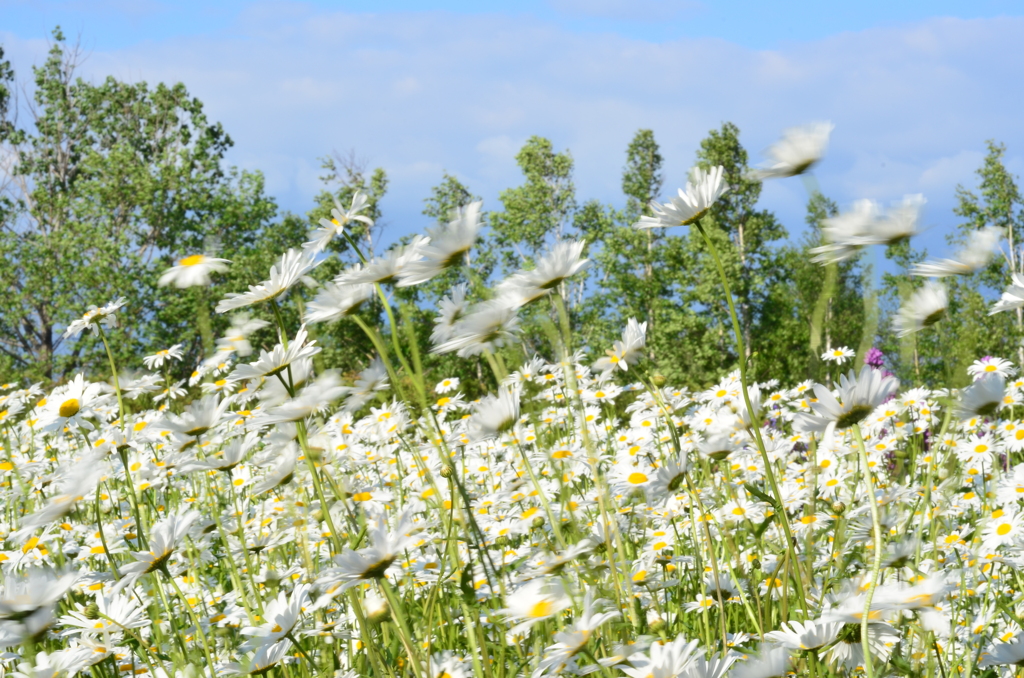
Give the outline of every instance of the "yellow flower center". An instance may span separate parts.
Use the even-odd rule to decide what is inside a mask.
[[[551,601],[547,600],[541,600],[533,605],[528,612],[528,616],[532,618],[542,618],[548,616],[552,613],[553,605]]]
[[[648,478],[645,474],[639,472],[635,472],[628,475],[627,481],[631,484],[638,485],[647,482]]]
[[[62,403],[59,408],[59,414],[61,417],[68,418],[77,414],[80,410],[80,404],[78,399],[72,398]]]
[[[189,267],[197,265],[203,263],[205,259],[205,255],[192,255],[181,259],[178,263],[179,265]]]
[[[1012,528],[1009,523],[1003,523],[997,527],[996,531],[999,536],[1005,536],[1010,532]]]

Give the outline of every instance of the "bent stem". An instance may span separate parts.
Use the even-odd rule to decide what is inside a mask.
[[[125,425],[125,418],[126,412],[122,394],[119,384],[119,380],[115,361],[107,339],[101,325],[99,322],[96,326],[107,355],[112,374],[112,380],[118,403],[119,409],[119,420],[120,430],[124,433]]]
[[[751,420],[751,429],[759,452],[764,464],[765,472],[774,499],[777,505],[775,509],[781,521],[786,539],[786,549],[797,571],[795,580],[800,601],[801,616],[806,619],[807,600],[804,592],[802,571],[795,552],[793,533],[781,497],[781,493],[760,430],[760,418],[753,408],[749,395],[746,371],[746,350],[728,279],[721,260],[713,243],[699,220],[696,225],[714,259],[723,287],[736,340],[737,355],[743,399]]]
[[[861,620],[861,637],[863,648],[865,673],[868,678],[874,678],[869,641],[869,625],[872,600],[881,566],[882,550],[882,535],[878,507],[875,498],[874,485],[870,468],[869,468],[865,443],[859,425],[854,423],[852,427],[857,444],[859,461],[867,487],[872,523],[873,545],[874,554],[865,596],[865,604]]]

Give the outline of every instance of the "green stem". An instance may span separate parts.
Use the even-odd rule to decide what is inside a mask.
[[[861,623],[861,638],[863,647],[865,674],[869,678],[874,676],[869,643],[869,625],[872,600],[881,566],[882,552],[882,535],[878,507],[875,498],[874,484],[868,462],[866,448],[859,424],[854,424],[852,428],[857,443],[859,462],[863,470],[865,482],[867,486],[868,500],[871,512],[874,553],[865,596],[865,603]]]
[[[119,420],[120,430],[123,432],[125,428],[125,421],[126,411],[121,390],[115,361],[104,331],[103,330],[101,324],[96,324],[98,332],[105,349],[112,373],[112,379],[119,407]]]
[[[696,224],[715,262],[724,290],[735,336],[742,394],[751,422],[751,430],[754,436],[756,445],[764,463],[765,473],[777,505],[775,508],[783,528],[786,540],[786,548],[797,571],[795,580],[801,601],[800,609],[802,618],[807,619],[807,599],[804,592],[802,572],[793,545],[793,533],[781,497],[781,492],[774,474],[773,467],[762,438],[759,418],[752,405],[749,394],[746,370],[746,350],[728,278],[714,244],[699,221]]]

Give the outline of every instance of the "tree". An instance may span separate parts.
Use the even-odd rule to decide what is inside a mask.
[[[261,175],[224,169],[223,157],[232,142],[220,124],[208,121],[201,102],[190,96],[183,85],[128,84],[109,78],[97,86],[76,76],[80,53],[66,42],[58,27],[46,62],[34,70],[34,92],[27,108],[32,125],[25,129],[16,124],[17,113],[9,104],[10,65],[0,67],[3,161],[3,207],[0,211],[0,252],[8,264],[0,272],[0,282],[8,292],[0,300],[0,350],[18,371],[33,378],[58,378],[99,351],[93,336],[65,342],[61,331],[91,305],[105,304],[123,295],[130,300],[132,319],[112,342],[122,366],[140,365],[142,355],[185,338],[197,356],[202,347],[195,337],[196,320],[211,301],[197,291],[159,290],[155,284],[160,272],[175,259],[217,247],[230,259],[238,248],[258,249],[277,207],[264,193]]]
[[[505,210],[491,214],[490,225],[496,246],[502,250],[504,268],[509,272],[530,261],[552,240],[562,240],[576,207],[575,190],[572,179],[573,161],[570,152],[555,153],[551,140],[533,135],[515,157],[526,182],[521,186],[501,191],[499,198]]]

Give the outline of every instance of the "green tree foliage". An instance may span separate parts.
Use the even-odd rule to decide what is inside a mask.
[[[575,187],[572,179],[573,159],[568,151],[557,153],[549,139],[535,136],[530,138],[515,157],[525,179],[524,185],[502,191],[499,197],[504,209],[491,214],[490,222],[495,244],[501,252],[503,267],[507,273],[531,261],[544,249],[545,244],[569,235],[567,231],[576,208]]]
[[[141,356],[172,343],[186,343],[193,359],[203,348],[196,332],[197,318],[208,317],[205,293],[157,289],[158,274],[177,258],[205,251],[259,265],[275,257],[269,246],[291,240],[292,224],[272,224],[277,205],[263,193],[262,175],[223,168],[223,156],[232,143],[220,124],[209,122],[199,101],[190,96],[183,85],[149,87],[146,83],[129,84],[110,78],[96,85],[75,76],[79,55],[57,29],[47,60],[34,71],[30,127],[19,127],[8,95],[15,77],[6,61],[0,68],[2,139],[8,170],[0,219],[0,252],[7,263],[0,271],[0,284],[9,292],[0,299],[0,349],[15,370],[34,377],[58,378],[98,349],[94,337],[65,341],[61,331],[90,305],[102,305],[122,296],[128,297],[135,320],[115,341],[123,365],[138,365]],[[232,276],[244,278],[264,269],[238,267]],[[220,294],[217,285],[208,294]]]

